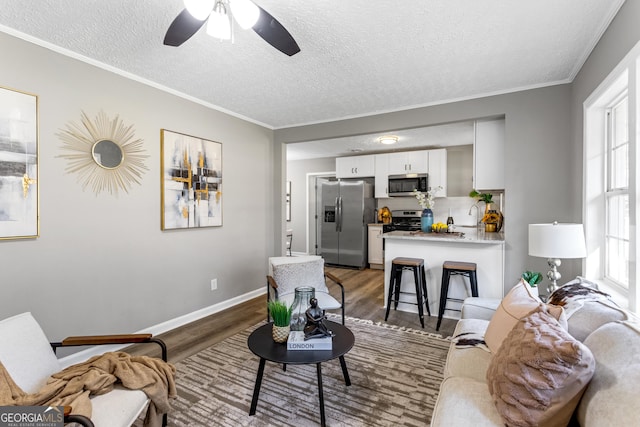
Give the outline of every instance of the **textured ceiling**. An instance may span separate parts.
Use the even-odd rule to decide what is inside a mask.
[[[183,8],[183,0],[0,0],[0,30],[46,45],[59,47],[199,100],[208,105],[272,128],[280,128],[397,110],[571,81],[624,0],[539,0],[526,2],[502,0],[405,0],[392,2],[375,0],[334,0],[314,1],[254,0],[287,28],[301,47],[301,52],[291,58],[272,48],[252,31],[235,30],[235,43],[217,41],[208,36],[203,29],[181,47],[173,48],[162,45],[166,28]]]

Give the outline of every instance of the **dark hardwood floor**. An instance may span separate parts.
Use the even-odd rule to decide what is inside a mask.
[[[167,344],[169,361],[174,363],[180,361],[261,321],[266,319],[266,297],[264,295],[158,336]],[[374,322],[384,322],[385,311],[383,307],[384,274],[383,270],[359,270],[331,267],[327,267],[327,271],[341,279],[345,289],[345,300],[346,316],[370,320]],[[417,314],[391,310],[387,324],[403,327],[422,329]],[[440,330],[436,332],[437,313],[432,312],[430,317],[425,316],[425,331],[441,334],[444,338],[452,334],[457,321],[444,318]],[[132,353],[160,356],[153,346],[145,345],[127,349]],[[329,288],[334,296],[339,295],[338,286],[329,284]]]

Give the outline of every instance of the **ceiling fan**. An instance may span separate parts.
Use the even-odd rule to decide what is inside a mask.
[[[190,38],[207,22],[207,33],[221,39],[229,39],[232,35],[231,24],[231,15],[240,27],[244,29],[251,28],[268,43],[288,56],[292,56],[300,52],[300,48],[289,32],[270,14],[250,0],[184,0],[185,8],[174,20],[169,27],[164,39],[164,44],[170,46],[180,46]]]

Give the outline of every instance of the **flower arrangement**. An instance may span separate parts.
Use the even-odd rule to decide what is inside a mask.
[[[434,207],[435,203],[434,199],[434,195],[444,187],[439,186],[434,189],[428,191],[424,194],[416,189],[413,190],[413,193],[417,200],[419,205],[424,209],[431,209]]]

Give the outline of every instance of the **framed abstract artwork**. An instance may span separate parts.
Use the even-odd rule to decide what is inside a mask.
[[[38,238],[39,234],[39,198],[38,185],[38,98],[34,95],[0,87],[0,239]]]
[[[162,129],[161,134],[161,204],[162,208],[161,217],[161,230],[210,227],[222,225],[222,147],[221,143]]]

